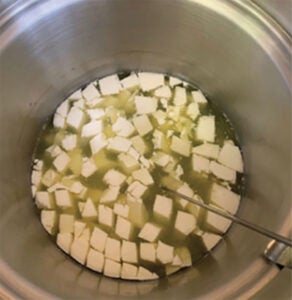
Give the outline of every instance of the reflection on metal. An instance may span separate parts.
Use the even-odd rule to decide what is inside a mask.
[[[292,269],[292,247],[290,247],[280,242],[278,242],[274,240],[272,240],[268,245],[264,252],[264,256],[270,261],[284,267],[287,267]]]

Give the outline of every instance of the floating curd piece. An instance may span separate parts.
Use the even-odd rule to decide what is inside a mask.
[[[204,172],[209,173],[210,171],[210,167],[209,169],[210,162],[207,158],[193,154],[192,157],[192,169],[197,172],[199,173]]]
[[[147,148],[143,139],[144,138],[142,138],[138,135],[136,136],[135,136],[131,139],[132,143],[132,144],[134,148],[139,154],[144,155],[147,149]]]
[[[138,280],[151,280],[159,278],[157,277],[159,276],[155,273],[151,272],[145,268],[140,266],[139,267],[137,277]]]
[[[86,112],[90,117],[93,120],[97,120],[103,118],[105,116],[105,112],[104,109],[100,108],[95,108],[97,109],[87,109]]]
[[[41,178],[41,181],[45,186],[50,187],[55,181],[57,177],[57,176],[56,172],[50,169],[46,171]],[[33,183],[36,182],[37,182],[37,178],[32,177]],[[36,174],[33,173],[33,176],[36,176]],[[40,172],[39,175],[40,176],[41,176]]]
[[[87,100],[92,100],[92,99],[100,97],[100,94],[98,90],[93,83],[90,83],[82,92],[83,97]]]
[[[65,118],[59,115],[60,114],[55,114],[53,120],[53,124],[55,128],[64,128],[65,124]]]
[[[71,246],[73,240],[73,236],[72,233],[58,233],[57,236],[56,242],[59,247],[65,252],[68,254],[69,254]]]
[[[103,271],[105,259],[103,254],[93,249],[90,249],[88,253],[86,266],[91,269],[98,272],[102,272]]]
[[[50,193],[43,191],[37,191],[35,195],[35,202],[38,208],[41,209],[49,209],[53,208],[53,202],[52,195]]]
[[[86,223],[78,220],[75,220],[74,223],[74,237],[77,238],[81,236],[83,232],[86,227]],[[85,203],[84,204],[85,206]]]
[[[119,161],[123,164],[126,169],[132,169],[139,167],[139,162],[131,155],[127,153],[120,153],[118,156]]]
[[[62,153],[63,152],[61,148],[57,145],[53,145],[49,147],[46,149],[46,153],[47,152],[52,156],[50,157],[55,157]]]
[[[178,188],[177,191],[179,193],[185,196],[192,198],[194,197],[194,193],[192,189],[191,189],[187,183],[183,183],[183,185]],[[178,201],[182,208],[185,209],[189,203],[190,202],[182,198],[178,198],[180,199]]]
[[[70,162],[70,157],[64,152],[62,152],[54,159],[53,164],[55,167],[59,172],[63,172],[67,167]]]
[[[218,235],[211,233],[206,232],[204,233],[203,233],[201,237],[202,237],[203,242],[205,246],[208,251],[212,249],[214,246],[218,244],[218,242],[223,238],[219,235]]]
[[[164,134],[160,131],[156,129],[155,129],[153,133],[153,137],[152,141],[154,146],[154,149],[162,149],[163,146]]]
[[[110,203],[116,201],[120,192],[120,187],[118,186],[110,186],[109,188],[104,191],[100,199],[100,203]]]
[[[89,250],[89,241],[85,238],[79,237],[81,238],[74,239],[71,246],[71,250],[70,253],[73,258],[81,264],[83,264],[84,265],[86,261],[88,252]]]
[[[181,233],[185,235],[187,235],[189,234],[195,229],[196,225],[196,219],[193,215],[182,211],[178,211],[177,214],[175,221],[175,229],[179,231]]]
[[[165,112],[161,110],[158,110],[152,113],[152,114],[154,118],[155,118],[159,125],[161,125],[165,124],[166,120],[166,116],[167,116]]]
[[[203,94],[200,90],[196,90],[198,91],[192,91],[192,94],[191,92],[194,101],[197,103],[203,103],[201,104],[207,103],[207,100]]]
[[[76,91],[69,96],[68,99],[74,100],[78,100],[82,98],[82,96],[81,89],[80,89]]]
[[[169,106],[167,109],[167,115],[168,117],[176,122],[179,121],[181,111],[181,107],[179,106]]]
[[[197,103],[192,103],[188,105],[186,113],[192,120],[195,120],[200,114],[199,107]]]
[[[205,143],[198,146],[192,148],[192,153],[203,156],[209,158],[213,159],[217,159],[219,154],[220,149],[219,145],[207,143]]]
[[[182,106],[186,104],[187,100],[187,98],[186,89],[182,87],[175,87],[174,100],[174,104],[177,106]]]
[[[157,152],[157,154],[156,152],[152,158],[152,161],[159,166],[164,167],[172,160],[172,157],[169,155],[162,152]]]
[[[109,227],[113,227],[114,223],[115,220],[113,211],[111,208],[104,205],[99,205],[98,208],[99,223],[105,225]]]
[[[69,214],[60,214],[59,219],[59,232],[62,233],[73,233],[74,229],[74,221],[75,219],[73,215]]]
[[[230,226],[232,222],[233,221],[231,221],[212,212],[208,211],[206,215],[206,222],[210,225],[217,229],[218,230],[223,233],[227,231],[227,230]]]
[[[111,75],[99,80],[99,84],[100,90],[103,95],[107,95],[118,94],[122,89],[122,87],[119,79],[117,75]]]
[[[104,275],[114,278],[119,278],[121,273],[121,264],[117,262],[110,259],[105,259],[104,271]]]
[[[140,243],[140,256],[141,260],[148,261],[154,263],[156,262],[156,244],[150,243]]]
[[[159,74],[147,72],[139,72],[138,75],[140,82],[141,90],[142,88],[143,92],[149,91],[164,85],[164,76],[163,74]]]
[[[113,210],[115,214],[121,216],[125,218],[128,218],[129,214],[129,206],[126,204],[116,203],[114,204],[114,208]]]
[[[153,179],[151,175],[147,169],[146,168],[142,168],[140,169],[135,171],[134,170],[132,174],[133,178],[139,181],[143,184],[146,185],[150,185],[154,183]]]
[[[145,240],[149,242],[153,242],[157,240],[162,229],[161,227],[153,223],[148,222],[148,223],[145,224],[139,233],[138,237]]]
[[[224,165],[238,172],[242,173],[243,171],[243,163],[241,153],[239,147],[233,145],[229,143],[225,143],[220,152],[218,159],[219,162]]]
[[[70,101],[66,100],[62,102],[59,106],[56,111],[56,115],[57,114],[63,117],[64,118],[66,118],[67,115],[69,110],[69,102]]]
[[[108,140],[109,142],[107,148],[109,150],[116,152],[127,152],[131,146],[132,143],[131,140],[128,139],[123,137],[117,136]]]
[[[88,198],[86,201],[85,205],[82,212],[82,217],[85,218],[97,218],[98,215],[97,210],[91,198]]]
[[[169,221],[171,217],[173,209],[173,200],[170,198],[160,195],[156,195],[153,208],[154,216],[158,219],[162,218],[162,220],[164,220]]]
[[[92,137],[98,134],[102,133],[103,125],[101,120],[93,120],[83,126],[81,133],[81,136],[84,137]]]
[[[190,156],[191,150],[191,145],[190,141],[185,140],[181,139],[176,136],[173,136],[171,142],[171,147],[170,145],[171,150],[179,154],[187,157]]]
[[[180,266],[176,266],[168,264],[168,265],[165,266],[165,271],[167,276],[171,275],[179,271],[181,268]]]
[[[140,84],[138,76],[134,73],[131,73],[129,76],[121,80],[121,84],[123,88],[124,89],[128,89],[138,86]]]
[[[180,256],[176,254],[173,259],[172,264],[174,266],[181,266],[183,262],[182,261],[180,257],[178,257]]]
[[[125,219],[119,216],[118,215],[115,229],[115,233],[121,238],[126,240],[130,240],[132,237],[134,228],[132,224],[132,223]]]
[[[129,214],[128,218],[136,227],[141,228],[142,228],[148,219],[149,216],[146,208],[142,201],[138,201],[138,200],[132,197],[131,201],[128,197],[127,203],[129,206]]]
[[[155,96],[160,98],[164,98],[169,99],[172,95],[171,89],[167,86],[163,86],[155,90],[154,95]]]
[[[123,263],[122,266],[121,274],[121,278],[124,279],[135,280],[137,276],[138,268],[135,266],[127,263]]]
[[[133,181],[128,187],[127,192],[131,194],[134,198],[141,198],[147,189],[147,186],[144,185],[138,181]]]
[[[75,194],[82,194],[86,192],[87,188],[78,181],[75,182],[70,186],[69,191]]]
[[[169,79],[169,84],[172,88],[173,87],[182,83],[183,83],[183,81],[177,78],[170,76]]]
[[[85,107],[85,103],[84,99],[80,99],[74,102],[73,103],[73,107],[80,108],[78,109],[83,109]]]
[[[72,201],[70,193],[66,190],[57,190],[53,193],[55,194],[55,198],[57,206],[61,207],[66,208],[72,207]]]
[[[41,212],[41,222],[46,231],[50,234],[53,234],[56,228],[57,218],[57,214],[55,211],[51,210],[47,210],[43,209]]]
[[[139,160],[140,156],[140,154],[132,147],[131,146],[128,152],[128,154],[135,158],[137,160]]]
[[[108,239],[108,234],[104,231],[98,227],[96,226],[95,226],[92,233],[90,241],[91,248],[92,247],[102,253],[102,251],[103,253],[105,248],[107,237]]]
[[[192,261],[191,254],[188,248],[186,247],[179,247],[175,249],[175,253],[178,255],[182,262],[182,267],[188,267],[192,265]]]
[[[116,261],[120,261],[121,257],[121,243],[119,240],[112,238],[108,237],[106,241],[105,250],[105,257]]]
[[[171,246],[164,243],[160,241],[158,242],[157,251],[157,258],[161,263],[165,264],[170,263],[173,261],[174,257],[174,247]]]
[[[99,134],[90,140],[89,144],[90,144],[91,151],[92,155],[96,154],[97,153],[101,150],[105,148],[108,144],[108,140],[107,142],[105,135],[101,133],[102,134]]]
[[[119,186],[126,181],[126,176],[120,172],[114,169],[112,169],[107,171],[103,178],[103,181],[107,184],[113,186]]]
[[[235,183],[236,181],[236,172],[233,170],[218,163],[214,161],[211,161],[210,164],[210,170],[214,175],[223,180],[230,181],[231,183]]]
[[[121,253],[121,257],[122,261],[130,263],[138,263],[138,253],[137,244],[133,242],[123,240],[122,242]]]
[[[84,116],[84,115],[83,111],[78,108],[73,106],[70,110],[70,111],[67,117],[67,124],[71,126],[76,129],[79,129],[83,120]]]
[[[157,109],[158,103],[158,99],[153,97],[140,96],[136,96],[135,99],[136,110],[137,114],[147,114],[155,112]]]
[[[86,178],[92,175],[97,171],[97,167],[92,159],[84,158],[83,161],[81,173],[82,176]]]
[[[213,183],[211,191],[211,202],[219,206],[232,214],[235,214],[238,208],[240,199],[240,196],[224,187],[215,183]]]
[[[118,118],[114,124],[113,123],[112,129],[116,134],[123,137],[127,137],[134,133],[135,129],[131,122],[126,119],[122,117],[118,117]]]
[[[153,130],[153,127],[147,115],[141,115],[133,118],[133,123],[137,130],[140,136],[144,136],[145,135]]]
[[[215,141],[215,117],[213,116],[201,116],[199,119],[197,127],[197,138],[204,141],[213,142]]]
[[[77,135],[73,134],[69,134],[71,135],[67,135],[62,141],[62,146],[64,149],[68,151],[72,150],[76,147],[77,143]]]

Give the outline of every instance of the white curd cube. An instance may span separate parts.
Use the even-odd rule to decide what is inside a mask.
[[[155,216],[159,218],[160,217],[164,220],[169,220],[172,214],[173,208],[173,201],[172,199],[165,196],[160,195],[156,195],[153,208],[154,214]]]
[[[213,142],[215,141],[215,117],[213,116],[201,116],[199,119],[197,127],[197,138],[204,141]]]
[[[104,109],[100,108],[96,108],[94,109],[90,109],[86,110],[86,112],[90,117],[92,120],[96,120],[100,119],[105,116],[105,112]]]
[[[81,264],[83,264],[84,265],[86,261],[88,252],[89,250],[89,241],[85,238],[79,237],[81,238],[74,239],[71,246],[71,250],[70,253],[73,258]]]
[[[110,259],[105,259],[104,271],[104,275],[114,278],[120,278],[121,270],[121,264],[117,262]]]
[[[60,214],[59,219],[59,232],[62,233],[72,233],[74,230],[74,221],[75,219],[73,215],[69,214]]]
[[[153,127],[147,115],[144,114],[133,118],[133,123],[137,130],[140,136],[143,136],[147,134],[153,130]]]
[[[192,153],[203,156],[208,158],[217,159],[219,154],[220,149],[219,145],[209,143],[205,143],[198,146],[192,148]]]
[[[76,147],[77,143],[77,135],[73,134],[69,134],[71,135],[67,135],[62,141],[62,146],[64,149],[68,151],[72,150]]]
[[[192,198],[194,196],[194,192],[193,191],[189,186],[187,183],[185,183],[177,189],[177,192],[188,197]],[[189,202],[183,198],[179,198],[179,200],[178,201],[182,208],[184,209],[188,206]]]
[[[225,210],[233,214],[235,214],[237,210],[239,205],[240,197],[239,195],[218,184],[214,183],[212,186],[210,199],[211,197],[211,202],[219,206]]]
[[[160,131],[155,129],[153,133],[153,137],[152,141],[154,146],[154,149],[162,149],[164,138],[164,134]]]
[[[107,171],[103,178],[103,181],[107,184],[113,186],[119,186],[126,181],[126,176],[120,172],[114,169],[110,169],[112,170]]]
[[[201,104],[207,103],[207,100],[203,94],[200,90],[196,90],[198,91],[192,91],[192,94],[191,92],[194,102],[199,103],[203,103]]]
[[[112,238],[108,237],[106,241],[105,250],[105,257],[116,261],[120,261],[121,259],[121,243],[119,240]]]
[[[87,100],[92,100],[92,99],[100,97],[100,93],[99,92],[93,83],[90,83],[82,92],[83,97]]]
[[[114,204],[114,208],[113,210],[115,214],[123,217],[126,218],[129,216],[129,206],[126,204],[116,203]]]
[[[82,110],[76,107],[72,107],[69,112],[68,116],[67,117],[67,124],[71,126],[76,129],[80,129],[79,128],[83,120],[84,116],[84,114]]]
[[[140,258],[145,261],[149,261],[155,263],[156,261],[156,244],[150,243],[140,243]]]
[[[157,240],[162,229],[161,227],[153,223],[147,222],[143,227],[139,233],[138,237],[149,242],[153,242]]]
[[[57,218],[58,216],[56,212],[52,210],[44,210],[44,208],[41,212],[41,222],[46,231],[50,234],[53,234],[56,228]]]
[[[127,120],[128,119],[122,117],[118,117],[118,118],[114,124],[113,123],[112,129],[116,134],[123,137],[127,137],[134,133],[135,129],[131,122]]]
[[[101,120],[93,120],[86,124],[82,127],[81,136],[84,137],[91,137],[101,133],[103,128],[103,124]]]
[[[131,73],[130,75],[125,78],[124,77],[121,81],[121,84],[124,89],[128,89],[138,86],[140,84],[138,76],[134,73]]]
[[[104,134],[103,135],[102,133],[97,135],[89,141],[90,146],[92,155],[96,154],[97,153],[101,150],[106,147],[108,143],[106,138]]]
[[[201,237],[205,246],[208,251],[212,249],[222,238],[221,236],[216,234],[205,232]]]
[[[77,238],[81,236],[83,232],[86,227],[86,223],[78,220],[75,220],[74,223],[74,238]]]
[[[38,208],[43,209],[51,209],[53,206],[53,202],[52,195],[50,193],[43,191],[38,191],[40,192],[36,192],[35,199],[36,204]]]
[[[105,262],[104,256],[103,254],[93,249],[90,249],[88,253],[86,266],[91,269],[98,272],[102,272],[104,267],[104,260]]]
[[[192,120],[195,120],[200,114],[200,112],[199,107],[197,103],[192,103],[188,105],[186,113]]]
[[[147,72],[139,72],[138,75],[140,83],[141,88],[144,92],[152,90],[163,85],[164,85],[164,75],[160,74],[153,73]]]
[[[56,115],[57,114],[65,118],[67,116],[69,108],[69,102],[70,101],[66,100],[60,104],[56,111]]]
[[[166,244],[160,241],[158,242],[157,251],[157,258],[161,263],[165,264],[170,263],[173,261],[174,257],[174,247]]]
[[[227,231],[227,230],[230,226],[232,222],[232,221],[216,214],[212,212],[208,211],[206,217],[206,222],[218,230],[223,233]]]
[[[187,96],[186,89],[182,87],[175,87],[174,99],[174,103],[176,106],[180,106],[185,105],[185,104],[187,101]]]
[[[58,246],[65,252],[69,254],[72,242],[73,241],[73,237],[72,233],[58,233],[56,241]]]
[[[150,280],[157,279],[158,277],[158,275],[152,272],[151,272],[145,268],[140,266],[138,270],[137,279],[140,280]]]
[[[70,157],[64,152],[62,152],[54,159],[53,164],[58,171],[60,172],[64,171],[67,167],[70,161]]]
[[[122,265],[121,274],[121,278],[123,279],[127,279],[132,280],[136,279],[138,271],[138,268],[135,266],[127,263],[123,263]]]
[[[158,103],[158,99],[153,97],[140,96],[136,96],[135,99],[136,110],[137,114],[147,114],[155,112],[157,109]]]
[[[95,226],[92,233],[90,241],[91,248],[92,247],[102,253],[102,251],[103,253],[105,248],[107,237],[108,239],[108,234],[104,231],[98,227],[96,226]]]
[[[214,161],[211,161],[210,164],[210,170],[214,175],[223,180],[230,181],[231,183],[235,183],[236,181],[236,171],[233,170],[218,163]]]
[[[241,153],[239,147],[236,146],[229,143],[225,143],[221,150],[219,154],[218,161],[222,164],[238,172],[243,172],[243,163]]]
[[[72,207],[72,201],[70,193],[66,190],[57,190],[53,193],[55,193],[55,198],[57,206],[67,208]]]
[[[171,147],[170,145],[171,150],[179,154],[187,157],[190,155],[191,151],[191,142],[177,137],[178,136],[173,136],[171,142]]]
[[[122,243],[121,251],[121,255],[122,261],[130,263],[138,263],[138,253],[137,244],[133,242],[123,240]]]
[[[77,90],[68,97],[67,99],[70,99],[75,101],[78,100],[82,98],[82,94],[80,89],[78,90]]]
[[[179,247],[175,249],[176,256],[177,255],[178,255],[182,262],[182,267],[188,267],[192,265],[192,261],[191,254],[188,248],[186,247]]]
[[[131,199],[128,198],[127,202],[129,206],[129,214],[128,218],[136,227],[141,228],[142,228],[148,219],[149,216],[146,208],[142,201],[140,201],[136,199],[135,198]]]
[[[142,138],[138,135],[136,136],[135,136],[131,139],[133,147],[134,147],[136,151],[137,151],[142,155],[144,155],[147,149],[147,148],[143,139],[144,138]]]
[[[192,156],[192,169],[195,171],[200,173],[203,172],[209,173],[210,170],[209,169],[210,162],[207,158],[194,154]]]
[[[127,153],[120,153],[118,156],[119,161],[124,165],[124,167],[128,169],[137,168],[139,165],[138,161],[131,155]]]
[[[141,168],[141,169],[133,171],[132,176],[134,179],[139,181],[143,184],[146,185],[150,185],[154,183],[153,179],[151,175],[147,169],[145,168]]]
[[[161,110],[158,110],[152,113],[153,116],[156,120],[159,125],[161,125],[165,124],[166,120],[166,112],[165,112]],[[164,99],[159,100],[161,101]]]
[[[58,114],[55,114],[53,120],[53,124],[55,128],[63,128],[65,125],[65,118],[62,116]]]
[[[178,211],[177,214],[175,222],[175,229],[179,231],[181,233],[185,235],[187,235],[189,234],[195,229],[196,225],[196,219],[193,215],[182,211]]]
[[[134,227],[133,226],[131,222],[119,216],[118,215],[115,229],[115,233],[121,238],[126,240],[130,240],[132,238],[133,232]]]
[[[117,75],[112,75],[108,76],[99,80],[99,84],[100,90],[103,95],[108,95],[117,94],[121,91],[122,87],[119,79]]]
[[[138,181],[133,181],[128,187],[127,192],[131,194],[133,197],[138,198],[142,197],[146,190],[147,190],[147,186],[144,185]]]
[[[110,203],[116,201],[120,192],[120,187],[118,186],[110,186],[109,188],[104,191],[100,198],[100,203]]]
[[[108,140],[109,142],[107,148],[109,150],[116,152],[127,152],[131,146],[132,144],[131,140],[128,139],[123,137],[117,136]]]
[[[155,90],[154,95],[155,96],[160,98],[164,98],[169,99],[172,95],[171,89],[167,86],[163,86]]]
[[[170,76],[169,79],[169,84],[172,88],[173,87],[182,83],[183,83],[183,81],[177,78]]]
[[[169,155],[162,152],[158,152],[154,154],[152,158],[152,161],[159,166],[164,167],[172,160],[172,157]]]
[[[82,217],[85,218],[97,218],[98,215],[97,210],[91,198],[88,198],[85,203],[85,205],[82,212]]]
[[[85,158],[84,157],[81,171],[81,175],[86,178],[92,175],[97,171],[97,167],[92,159]]]
[[[107,226],[112,228],[114,224],[115,218],[114,219],[114,214],[112,208],[108,207],[104,205],[99,205],[98,208],[99,223]]]

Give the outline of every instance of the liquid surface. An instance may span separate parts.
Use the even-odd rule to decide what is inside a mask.
[[[160,187],[165,186],[186,195],[223,208],[232,213],[238,210],[243,176],[243,163],[234,130],[228,120],[199,90],[176,78],[154,73],[134,73],[109,76],[86,86],[83,90],[76,91],[58,107],[54,116],[45,126],[37,143],[32,174],[32,191],[44,227],[54,238],[59,247],[80,263],[91,269],[111,277],[136,280],[148,280],[171,274],[196,262],[221,240],[221,236],[231,225],[230,221],[199,208],[183,199],[165,194]]]

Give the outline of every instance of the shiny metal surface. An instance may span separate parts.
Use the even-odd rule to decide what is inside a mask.
[[[290,247],[282,243],[275,240],[272,240],[268,245],[264,252],[265,257],[270,261],[279,265],[280,266],[285,267],[292,268],[292,247]]]
[[[13,294],[21,298],[40,299],[64,298],[69,299],[121,299],[129,297],[147,299],[219,299],[250,298],[279,273],[278,267],[267,263],[259,254],[266,248],[266,239],[234,226],[223,241],[212,254],[201,261],[196,267],[163,280],[146,283],[136,283],[111,280],[82,269],[59,251],[45,234],[36,217],[30,195],[29,182],[30,161],[36,137],[44,121],[53,111],[57,104],[78,86],[93,79],[121,69],[140,69],[171,73],[196,83],[220,107],[227,113],[237,129],[242,142],[247,174],[247,186],[240,210],[240,216],[283,235],[288,234],[291,224],[289,217],[291,206],[291,90],[289,86],[291,73],[291,39],[262,15],[261,11],[247,1],[233,0],[178,0],[174,1],[154,0],[141,1],[129,0],[62,0],[19,1],[17,6],[0,17],[1,116],[0,179],[0,283]]]

